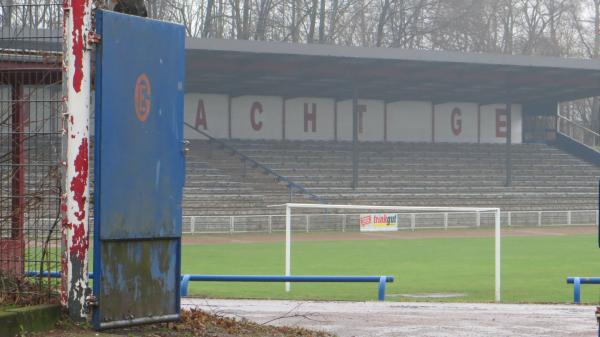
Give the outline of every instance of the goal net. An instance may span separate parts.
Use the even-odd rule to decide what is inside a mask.
[[[387,232],[396,231],[400,228],[414,228],[414,214],[430,213],[443,221],[443,228],[448,228],[449,218],[458,219],[452,215],[465,214],[475,215],[477,224],[480,224],[482,215],[494,229],[494,298],[497,303],[501,300],[501,253],[500,208],[460,207],[432,207],[398,206],[352,205],[318,204],[287,203],[280,205],[274,205],[270,207],[285,207],[285,276],[292,276],[292,236],[293,230],[292,221],[293,217],[315,210],[324,211],[334,219],[336,213],[353,213],[359,222],[360,232],[372,232],[383,231]],[[288,293],[291,289],[289,281],[285,285],[285,289]]]

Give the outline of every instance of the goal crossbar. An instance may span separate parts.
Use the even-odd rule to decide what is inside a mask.
[[[270,205],[266,207],[285,207],[286,212],[285,217],[286,242],[285,247],[285,276],[291,276],[291,210],[294,208],[317,209],[344,209],[367,210],[394,211],[428,211],[451,212],[467,212],[494,213],[495,251],[495,286],[494,297],[496,302],[501,302],[501,239],[500,216],[500,208],[460,207],[438,207],[416,206],[387,206],[365,205],[318,204],[292,203],[286,203],[284,204]],[[286,291],[290,292],[290,283],[286,282],[285,287]]]
[[[317,204],[295,203],[287,203],[283,204],[269,205],[266,207],[280,207],[301,208],[324,209],[354,209],[377,210],[390,210],[401,211],[405,210],[426,211],[440,211],[463,212],[493,212],[500,211],[500,208],[467,207],[442,207],[420,206],[388,206],[366,205],[356,205],[334,204]]]

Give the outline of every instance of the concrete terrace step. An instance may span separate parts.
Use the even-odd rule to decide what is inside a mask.
[[[303,142],[295,141],[244,141],[234,140],[229,142],[243,152],[285,176],[334,202],[402,204],[429,205],[479,205],[499,207],[516,210],[547,209],[595,209],[596,182],[600,174],[600,168],[579,159],[559,149],[547,145],[527,144],[513,146],[513,188],[504,188],[504,144],[438,144],[410,143],[360,143],[359,186],[356,190],[350,188],[352,173],[351,165],[352,151],[351,144],[322,141]],[[209,150],[207,142],[193,141],[187,167],[184,212],[189,215],[191,210],[208,214],[255,214],[271,210],[265,208],[267,204],[289,201],[289,192],[285,185],[278,183],[273,177],[247,167],[247,175],[243,178],[240,159],[218,149]],[[295,199],[305,200],[301,196],[295,195]]]
[[[354,190],[350,187],[320,187],[310,186],[311,190],[319,194],[336,193],[395,193],[399,192],[416,194],[429,193],[458,193],[462,194],[475,193],[501,193],[505,194],[512,193],[520,194],[535,193],[540,193],[549,194],[556,192],[556,187],[528,187],[518,188],[512,187],[508,188],[504,187],[487,187],[483,186],[471,187],[436,187],[438,186],[423,187],[358,187]],[[596,187],[592,186],[585,188],[563,188],[560,193],[595,193]]]

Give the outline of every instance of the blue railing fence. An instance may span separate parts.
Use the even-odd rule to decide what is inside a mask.
[[[329,283],[333,282],[338,283],[367,283],[369,282],[378,283],[378,301],[385,301],[386,284],[391,283],[395,280],[393,276],[342,276],[320,275],[285,276],[277,275],[221,275],[199,274],[181,274],[180,293],[182,297],[188,296],[189,292],[189,283],[198,281],[203,282],[292,282]],[[39,272],[29,271],[24,274],[28,277],[43,277],[60,278],[60,272]],[[93,271],[88,274],[90,279],[94,278]]]

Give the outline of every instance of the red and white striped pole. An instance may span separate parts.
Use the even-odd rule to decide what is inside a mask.
[[[89,244],[88,227],[89,205],[89,133],[91,67],[89,41],[91,30],[91,0],[64,0],[63,5],[64,14],[63,29],[64,46],[63,61],[63,90],[65,109],[63,124],[64,128],[64,183],[61,204],[62,218],[61,303],[67,307],[70,317],[75,320],[85,319],[87,314],[86,298],[88,278],[88,256]]]

